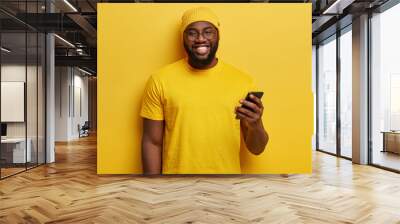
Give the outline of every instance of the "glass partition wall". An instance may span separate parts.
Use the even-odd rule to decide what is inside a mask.
[[[352,157],[352,65],[352,42],[351,25],[350,25],[318,44],[317,51],[317,90],[317,150],[349,159]]]
[[[0,88],[1,96],[0,114],[1,128],[0,161],[0,179],[4,178],[37,166],[41,164],[45,163],[45,57],[45,34],[15,18],[22,14],[13,15],[0,10],[0,40],[1,50],[0,63],[1,69],[0,78],[1,84]],[[21,12],[38,13],[42,8],[43,2],[39,1],[19,1],[17,5]],[[6,2],[2,2],[0,7]]]
[[[368,133],[369,137],[368,141],[368,164],[400,173],[400,64],[398,60],[400,56],[400,31],[397,26],[400,19],[400,4],[395,1],[389,1],[370,12],[368,30],[369,50],[368,103]],[[352,44],[351,24],[326,40],[317,45],[317,89],[317,150],[351,159],[352,153]]]
[[[370,163],[380,167],[400,172],[400,65],[399,61],[400,55],[400,31],[397,24],[400,20],[400,4],[398,4],[380,13],[373,14],[371,21],[371,65],[370,96],[370,119],[371,123],[370,128],[371,147],[370,152]]]
[[[318,74],[318,114],[318,149],[329,153],[336,154],[336,116],[336,80],[337,76],[336,71],[336,34],[319,44],[317,52]]]
[[[339,56],[340,74],[340,112],[340,153],[342,157],[352,158],[352,38],[351,25],[341,31],[340,42]]]

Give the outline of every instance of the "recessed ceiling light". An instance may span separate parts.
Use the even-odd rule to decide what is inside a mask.
[[[69,0],[64,0],[64,1],[74,12],[78,12],[78,10],[69,2],[67,1]]]
[[[3,51],[7,53],[10,53],[12,51],[4,47],[1,47],[1,51]]]
[[[74,48],[75,48],[75,45],[74,45],[70,42],[60,36],[56,34],[53,35],[68,45]]]
[[[89,72],[78,67],[78,71],[79,70],[84,73],[89,75],[92,76],[93,74]]]
[[[356,0],[337,0],[326,9],[321,13],[323,14],[342,14],[344,9],[354,2]]]

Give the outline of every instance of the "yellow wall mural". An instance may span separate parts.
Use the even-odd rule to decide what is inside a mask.
[[[138,174],[142,173],[141,160],[141,120],[139,112],[145,84],[151,73],[168,64],[185,57],[180,31],[180,19],[184,11],[195,6],[203,5],[209,7],[218,15],[221,24],[218,57],[253,76],[258,86],[264,91],[263,102],[265,108],[263,118],[265,128],[268,132],[270,138],[266,151],[257,157],[245,150],[241,150],[241,159],[242,173],[256,174],[291,173],[310,173],[312,160],[313,106],[311,63],[311,4],[274,4],[252,3],[224,4],[166,3],[161,4],[149,3],[123,4],[100,3],[98,7],[98,134],[97,173],[102,174]]]

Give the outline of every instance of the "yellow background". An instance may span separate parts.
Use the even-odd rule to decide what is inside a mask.
[[[313,99],[311,85],[311,4],[265,4],[261,3],[221,4],[200,4],[196,3],[174,4],[155,4],[151,3],[133,4],[120,4],[100,3],[98,7],[98,134],[97,173],[102,174],[129,174],[142,172],[140,147],[141,135],[141,119],[138,114],[145,83],[152,72],[185,56],[179,31],[181,14],[187,9],[199,5],[207,5],[219,16],[221,25],[221,38],[217,55],[227,62],[252,75],[265,93],[263,99],[265,108],[263,120],[270,137],[266,151],[261,156],[254,156],[243,149],[241,155],[242,169],[243,173],[311,173],[311,157],[313,125]]]

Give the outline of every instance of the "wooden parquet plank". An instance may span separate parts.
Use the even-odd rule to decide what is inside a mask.
[[[56,163],[40,167],[4,180],[0,181],[0,223],[159,223],[311,223],[393,223],[400,224],[400,175],[368,166],[355,165],[348,161],[314,151],[313,162],[313,174],[309,175],[188,175],[182,176],[174,175],[149,178],[138,175],[96,175],[96,145],[95,136],[80,140],[64,144],[56,144]]]

